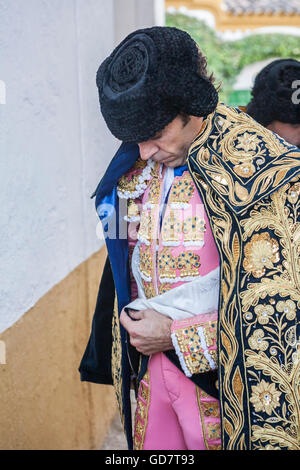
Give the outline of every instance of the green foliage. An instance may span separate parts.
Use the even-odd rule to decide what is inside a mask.
[[[300,42],[299,37],[290,35],[276,34],[258,34],[249,36],[243,39],[232,41],[224,41],[217,36],[214,30],[198,19],[181,14],[172,14],[168,13],[166,16],[166,26],[173,26],[188,32],[197,43],[207,59],[209,73],[213,72],[216,79],[215,83],[221,85],[220,92],[220,100],[227,102],[232,91],[232,88],[236,77],[245,66],[255,62],[275,57],[300,59]]]

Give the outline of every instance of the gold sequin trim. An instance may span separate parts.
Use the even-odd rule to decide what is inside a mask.
[[[179,206],[179,207],[188,205],[193,195],[194,191],[194,184],[190,175],[188,172],[184,172],[182,176],[174,178],[174,181],[171,188],[168,202],[171,204],[171,207],[175,207]]]
[[[169,214],[165,217],[163,221],[161,233],[162,239],[162,244],[177,245],[180,243],[180,237],[182,233],[182,223],[180,219],[180,214],[178,214],[178,211],[170,210]]]
[[[139,250],[140,258],[140,262],[139,267],[141,274],[145,277],[148,282],[152,280],[152,277],[153,267],[151,250],[150,246],[140,245]]]
[[[188,370],[192,374],[207,372],[212,369],[204,354],[204,351],[202,347],[197,329],[200,325],[203,328],[205,336],[211,345],[216,343],[217,329],[215,328],[216,322],[207,322],[204,324],[183,328],[179,328],[174,331],[180,352]],[[210,350],[209,354],[213,357],[214,350]],[[214,357],[217,361],[216,355]]]
[[[146,298],[149,299],[154,297],[157,295],[154,287],[152,281],[150,281],[148,282],[142,279],[143,287]]]
[[[203,437],[205,446],[207,450],[221,450],[221,444],[219,444],[208,442],[211,440],[215,441],[221,437],[220,417],[220,413],[219,402],[215,400],[212,400],[212,397],[198,387],[196,388],[197,401],[200,415]],[[207,418],[212,418],[216,421],[212,422],[207,422]]]
[[[157,263],[157,267],[160,279],[175,279],[176,277],[176,259],[168,248],[163,248],[159,254],[158,257]]]
[[[201,245],[204,243],[204,234],[206,230],[205,221],[204,219],[197,216],[192,216],[194,217],[189,217],[185,218],[183,224],[184,244],[187,245],[192,242],[193,244],[198,243]]]
[[[187,252],[182,252],[177,258],[177,266],[180,271],[180,276],[181,278],[188,277],[193,276],[191,277],[197,276],[199,275],[200,261],[200,256],[191,251],[185,251]]]
[[[220,439],[221,435],[221,430],[220,423],[207,423],[207,431],[208,439],[215,440]]]

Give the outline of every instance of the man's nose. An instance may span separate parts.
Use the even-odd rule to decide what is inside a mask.
[[[158,146],[151,141],[147,141],[145,142],[139,143],[140,156],[142,160],[147,160],[155,155],[159,149]]]

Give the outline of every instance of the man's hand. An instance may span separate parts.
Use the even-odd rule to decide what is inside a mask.
[[[131,345],[135,347],[138,351],[145,355],[150,355],[155,353],[169,350],[173,348],[171,337],[171,328],[172,320],[171,318],[161,314],[155,310],[149,309],[138,311],[129,309],[130,316],[126,314],[123,309],[120,316],[120,322],[127,331],[129,333]]]

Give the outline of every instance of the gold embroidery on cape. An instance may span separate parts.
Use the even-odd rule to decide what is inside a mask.
[[[300,450],[300,371],[299,340],[296,336],[296,310],[300,308],[300,222],[299,217],[300,201],[298,189],[299,183],[294,184],[288,183],[271,195],[269,204],[259,203],[251,210],[250,217],[241,222],[244,229],[243,239],[249,244],[258,235],[252,232],[268,229],[278,237],[281,255],[276,264],[270,263],[265,265],[264,277],[257,283],[246,281],[250,274],[246,273],[241,283],[248,286],[240,293],[243,308],[249,347],[246,351],[248,372],[252,377],[251,395],[250,399],[256,418],[256,424],[252,426],[254,449],[285,448],[292,450]]]
[[[251,270],[247,262],[244,266],[246,273],[239,283],[243,289],[240,295],[249,347],[245,350],[247,373],[252,379],[253,384],[249,392],[249,400],[255,414],[256,423],[251,425],[251,441],[254,448],[261,449],[277,448],[300,449],[300,354],[299,341],[296,337],[296,308],[300,308],[300,237],[298,177],[292,179],[297,184],[288,183],[281,187],[266,200],[257,203],[250,212],[250,217],[241,221],[245,252],[248,245],[246,256],[250,256],[250,248],[254,249],[254,242],[267,242],[264,260],[252,258]],[[219,352],[220,362],[224,369],[224,379],[221,389],[225,406],[222,411],[224,430],[228,440],[227,448],[243,448],[245,436],[239,434],[243,424],[242,401],[245,391],[243,387],[244,379],[238,370],[233,374],[232,366],[239,347],[235,337],[236,301],[234,296],[229,305],[225,300],[230,298],[230,290],[235,283],[236,262],[239,258],[238,237],[232,230],[232,222],[223,202],[197,174],[195,179],[206,191],[208,205],[217,216],[212,217],[215,238],[219,242],[227,258],[223,260],[222,301],[220,306],[221,342],[223,347]],[[247,281],[252,274],[256,282]],[[263,278],[261,270],[266,271]]]
[[[218,104],[214,118],[215,130],[214,136],[209,134],[207,142],[201,138],[195,140],[189,150],[189,155],[193,154],[193,159],[198,168],[210,178],[212,185],[219,195],[226,198],[238,214],[250,205],[254,199],[258,200],[266,196],[275,188],[289,178],[289,171],[299,168],[299,153],[293,150],[290,145],[253,120],[249,116],[223,104]],[[269,162],[265,165],[267,157]],[[222,125],[218,124],[221,120]]]
[[[142,450],[143,448],[148,419],[148,413],[150,402],[150,377],[148,369],[140,383],[139,391],[139,395],[137,399],[137,406],[135,414],[135,421],[134,444],[134,450]]]
[[[270,269],[274,268],[274,264],[278,263],[280,259],[278,254],[279,248],[278,243],[275,239],[271,238],[268,232],[262,232],[262,233],[253,235],[250,241],[245,246],[244,252],[245,256],[243,263],[243,267],[247,272],[251,272],[254,277],[258,278],[263,276],[266,272],[266,268]]]
[[[120,414],[122,424],[124,429],[125,423],[125,418],[123,410],[122,389],[122,351],[119,320],[118,309],[117,294],[115,290],[115,297],[113,313],[112,322],[112,353],[111,364],[112,376],[113,384],[116,396]]]
[[[236,296],[232,295],[237,281],[236,274],[241,250],[238,235],[233,229],[232,218],[225,207],[225,203],[220,197],[203,179],[199,174],[192,172],[189,160],[188,165],[204,202],[216,243],[220,246],[220,254],[225,253],[226,257],[221,256],[221,299],[219,307],[220,336],[218,342],[218,358],[215,362],[219,364],[222,369],[223,377],[222,383],[219,383],[220,400],[225,403],[221,410],[223,425],[223,440],[227,441],[226,446],[227,450],[236,449],[241,450],[246,449],[245,442],[245,436],[242,430],[244,426],[244,419],[243,400],[245,389],[236,385],[243,382],[239,369],[235,378],[235,384],[232,379],[232,375],[236,357],[239,349],[239,342],[236,336],[236,323],[238,316],[238,304]],[[210,216],[211,212],[216,215]]]

